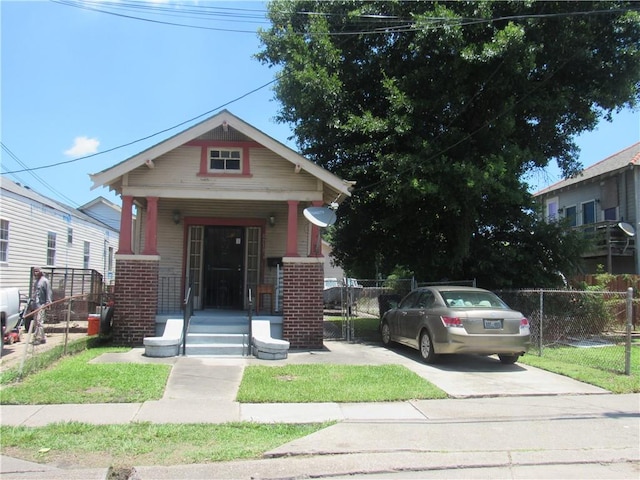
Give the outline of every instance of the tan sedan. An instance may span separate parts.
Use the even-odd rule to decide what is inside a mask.
[[[526,353],[530,345],[530,334],[529,321],[519,312],[511,309],[494,293],[480,288],[453,286],[436,286],[419,288],[409,293],[397,306],[384,313],[381,319],[380,328],[383,344],[387,346],[392,342],[400,343],[419,350],[422,359],[429,364],[437,360],[438,355],[445,354],[467,353],[491,355],[497,354],[501,362],[507,364],[515,363],[522,354]]]

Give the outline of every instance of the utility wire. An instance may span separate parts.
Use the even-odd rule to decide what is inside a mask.
[[[225,9],[221,7],[199,6],[187,6],[180,3],[167,6],[155,3],[130,1],[118,2],[83,0],[49,0],[62,5],[89,10],[129,19],[180,27],[236,33],[249,33],[256,34],[256,30],[243,30],[165,21],[110,11],[105,8],[117,9],[165,16],[212,20],[214,16],[219,16],[223,22],[258,23],[268,25],[266,11],[238,9]],[[459,18],[418,16],[419,22],[414,18],[404,18],[392,15],[364,14],[348,19],[351,25],[362,24],[371,28],[351,31],[338,31],[322,33],[304,32],[296,32],[301,35],[310,36],[318,35],[343,36],[373,34],[392,34],[419,31],[423,29],[426,22],[430,22],[433,27],[466,26],[496,22],[594,15],[617,14],[640,10],[640,6],[636,8],[599,10],[588,10],[572,12],[558,12],[538,14],[524,14],[490,18],[478,18],[466,17]],[[343,14],[307,11],[298,11],[295,15],[306,16],[322,16],[326,18],[346,18]],[[265,12],[262,16],[237,12]],[[253,18],[261,18],[261,21],[246,21]]]
[[[130,142],[99,152],[77,158],[48,165],[5,172],[7,174],[13,174],[50,168],[83,160],[107,153],[141,142],[170,131],[208,115],[242,99],[278,81],[278,76],[276,78],[268,82],[217,107],[194,117],[162,130]]]
[[[33,178],[52,192],[52,193],[60,198],[64,199],[65,203],[56,202],[65,207],[77,210],[80,206],[78,203],[65,195],[35,173],[29,170],[26,170]],[[14,152],[13,153],[4,142],[0,142],[2,148],[8,156],[22,166],[27,167]],[[92,212],[92,215],[84,214],[106,225],[108,224],[108,219],[101,215],[96,214]],[[22,185],[26,185],[26,183],[16,175],[11,175]],[[32,189],[31,190],[40,195],[36,190]]]
[[[64,199],[72,204],[75,204],[75,202],[55,188],[38,175],[28,168],[26,164],[19,159],[8,147],[4,142],[0,142],[2,149],[6,153],[17,163],[25,169],[24,171],[28,173],[37,181],[46,187],[60,197]],[[11,174],[11,172],[7,172],[6,174]],[[26,183],[22,181],[18,179],[22,183]]]

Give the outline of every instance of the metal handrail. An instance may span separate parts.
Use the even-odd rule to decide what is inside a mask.
[[[193,312],[193,295],[191,286],[189,286],[184,301],[183,326],[182,353],[184,357],[186,354],[186,340],[190,322]]]
[[[251,356],[252,329],[252,321],[253,305],[252,292],[250,288],[248,290],[248,323],[249,321],[248,330],[248,351],[247,356]]]

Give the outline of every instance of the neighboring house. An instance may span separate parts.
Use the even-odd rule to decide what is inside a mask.
[[[322,239],[322,253],[325,258],[324,273],[324,278],[333,278],[340,279],[344,278],[344,271],[340,266],[336,265],[334,259],[332,255],[332,246],[326,241]]]
[[[273,288],[277,299],[275,309],[282,317],[282,336],[290,342],[292,348],[321,348],[323,339],[322,296],[324,259],[320,250],[320,229],[306,220],[302,211],[308,207],[321,207],[346,198],[352,185],[320,167],[228,112],[224,110],[208,119],[104,171],[91,175],[94,187],[106,186],[122,197],[120,243],[116,257],[115,306],[112,331],[115,342],[142,345],[144,337],[155,334],[157,317],[163,313],[179,314],[187,287],[194,293],[194,311],[248,311],[250,297],[255,304],[258,289]],[[132,232],[132,210],[135,205],[138,217]]]
[[[98,219],[112,228],[118,231],[120,226],[121,208],[117,205],[103,197],[97,197],[97,198],[86,204],[79,207],[78,210],[94,218]]]
[[[566,219],[571,227],[581,230],[593,240],[593,247],[584,257],[587,273],[596,273],[599,265],[604,266],[606,272],[614,274],[640,274],[640,259],[638,253],[638,233],[640,229],[640,142],[639,142],[583,170],[580,175],[559,182],[535,193],[534,196],[544,208],[544,214],[549,221]]]
[[[93,216],[41,195],[2,176],[0,180],[1,193],[0,200],[0,287],[18,287],[23,295],[28,295],[31,282],[31,267],[36,266],[42,267],[46,273],[56,270],[67,269],[88,269],[97,271],[108,283],[108,279],[113,277],[115,252],[119,242],[119,230],[100,221],[100,216]]]

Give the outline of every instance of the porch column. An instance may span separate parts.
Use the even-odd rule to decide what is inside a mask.
[[[312,224],[311,229],[311,240],[310,251],[309,256],[314,257],[322,257],[322,250],[320,240],[320,229],[318,225]],[[324,203],[321,201],[315,201],[311,203],[313,207],[321,207]]]
[[[298,201],[288,201],[288,215],[287,238],[286,252],[285,256],[290,257],[298,257],[297,241],[298,223]]]
[[[123,196],[122,198],[123,202],[121,212],[120,228],[119,237],[118,254],[132,254],[133,252],[131,247],[132,243],[132,214],[133,196]]]
[[[146,221],[145,230],[145,245],[142,254],[145,255],[157,255],[157,215],[158,197],[147,197]]]

